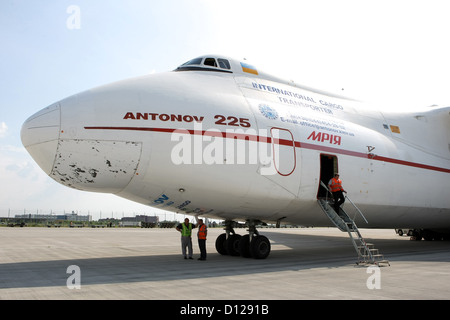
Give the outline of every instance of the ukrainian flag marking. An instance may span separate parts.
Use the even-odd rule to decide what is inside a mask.
[[[240,63],[243,71],[249,73],[253,74],[258,75],[257,69],[252,66],[248,64],[241,62]]]

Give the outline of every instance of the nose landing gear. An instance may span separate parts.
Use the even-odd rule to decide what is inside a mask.
[[[256,224],[261,221],[248,220],[247,222],[249,234],[242,236],[234,232],[233,225],[233,221],[227,220],[225,223],[225,233],[218,236],[216,240],[216,249],[220,254],[225,255],[248,257],[251,257],[257,259],[266,259],[270,253],[271,249],[270,241],[267,237],[260,235],[256,228]]]

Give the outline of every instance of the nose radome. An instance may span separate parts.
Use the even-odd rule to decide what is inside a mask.
[[[53,167],[57,149],[60,130],[60,105],[57,103],[41,110],[27,119],[22,126],[21,133],[21,139],[24,146],[36,162],[45,173],[49,174]]]

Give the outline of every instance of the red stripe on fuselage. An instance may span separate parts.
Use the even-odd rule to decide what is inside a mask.
[[[180,133],[186,132],[192,135],[203,135],[216,137],[229,138],[261,142],[272,143],[272,138],[256,135],[236,133],[220,132],[215,131],[195,130],[160,128],[138,127],[105,127],[99,126],[97,127],[84,127],[88,130],[114,130],[137,131],[143,131],[169,133],[177,132]],[[450,169],[433,166],[380,156],[374,155],[342,149],[306,143],[301,143],[295,140],[294,143],[295,147],[300,148],[320,151],[323,152],[336,153],[356,157],[380,161],[412,167],[441,172],[450,173]],[[287,146],[292,146],[293,141],[284,139],[274,139],[274,143]]]

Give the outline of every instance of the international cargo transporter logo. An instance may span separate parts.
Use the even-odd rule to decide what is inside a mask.
[[[278,114],[276,110],[265,104],[260,104],[259,107],[260,112],[267,118],[272,120],[276,120],[278,118]]]

